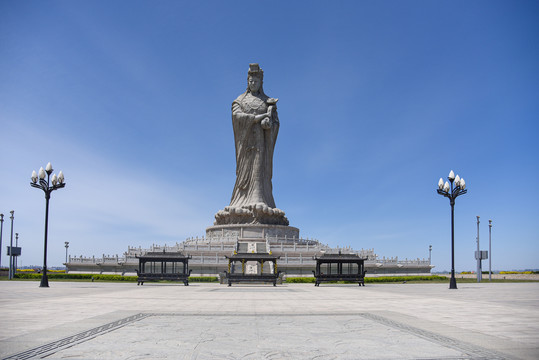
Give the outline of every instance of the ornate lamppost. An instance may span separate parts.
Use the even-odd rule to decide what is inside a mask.
[[[53,171],[50,161],[47,165],[45,170],[41,167],[39,171],[39,184],[38,181],[38,176],[34,170],[31,177],[32,181],[31,186],[43,190],[45,194],[46,203],[45,222],[44,245],[44,262],[40,287],[49,287],[47,273],[47,246],[48,224],[49,201],[52,191],[65,187],[63,171],[59,171],[58,177],[55,173],[52,177],[50,176]]]
[[[454,211],[455,199],[459,196],[464,194],[467,192],[465,183],[464,179],[460,178],[458,174],[455,178],[455,175],[452,169],[448,176],[449,184],[446,180],[445,184],[441,177],[438,183],[438,188],[437,192],[441,195],[448,198],[450,200],[451,212],[451,268],[450,289],[457,289],[454,266]]]

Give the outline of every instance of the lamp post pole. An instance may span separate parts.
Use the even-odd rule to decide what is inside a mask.
[[[14,264],[15,264],[14,269],[14,273],[15,275],[17,270],[18,264],[18,256],[15,256],[14,259]],[[16,235],[16,247],[18,247],[18,239],[19,235],[18,233],[14,234]]]
[[[51,163],[49,162],[46,167],[46,169],[40,168],[39,173],[39,185],[38,182],[38,176],[34,170],[31,177],[32,181],[30,185],[33,187],[38,188],[44,191],[46,200],[45,223],[44,246],[44,255],[42,276],[40,284],[40,287],[49,287],[47,273],[47,247],[48,225],[49,202],[52,191],[65,187],[63,171],[59,171],[58,178],[55,173],[52,177],[50,176],[53,171]],[[52,187],[50,185],[52,181]]]
[[[459,196],[467,193],[465,181],[458,176],[460,175],[455,176],[453,170],[451,170],[448,177],[449,183],[446,180],[445,184],[441,177],[438,183],[438,188],[437,193],[449,199],[451,208],[451,273],[450,284],[449,289],[457,289],[454,266],[454,211],[455,199]]]
[[[1,261],[2,255],[1,257],[2,245],[2,240],[3,226],[4,218],[3,220],[4,214],[0,214],[0,268],[1,266]]]
[[[481,282],[482,273],[481,264],[481,258],[480,245],[479,232],[480,216],[476,216],[477,220],[477,248],[476,257],[477,263],[476,267],[477,277],[477,283]]]
[[[13,254],[12,250],[13,240],[13,228],[14,214],[14,210],[12,210],[11,212],[10,210],[11,217],[10,215],[11,223],[11,229],[10,244],[10,248],[9,267],[9,280],[13,279]]]
[[[431,265],[431,259],[432,245],[429,245],[429,265]]]
[[[489,220],[489,281],[491,281],[491,275],[492,273],[491,266],[492,255],[491,250],[491,234],[492,224],[492,220]]]
[[[69,242],[66,241],[65,243],[66,253],[66,262],[65,260],[66,265],[66,269],[67,271],[68,255]]]

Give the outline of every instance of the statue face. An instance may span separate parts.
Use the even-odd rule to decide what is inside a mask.
[[[249,88],[252,93],[257,93],[259,90],[261,86],[261,80],[259,77],[255,76],[249,76],[248,79],[248,84]]]

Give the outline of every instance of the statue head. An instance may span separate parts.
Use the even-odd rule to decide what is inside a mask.
[[[259,66],[259,64],[255,63],[249,65],[248,78],[247,92],[255,93],[259,93],[265,96],[263,89],[263,70]]]

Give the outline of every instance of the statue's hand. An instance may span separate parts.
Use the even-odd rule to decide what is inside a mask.
[[[267,115],[269,114],[258,114],[260,115],[255,115],[254,117],[254,121],[255,123],[260,122],[269,116]]]
[[[269,118],[267,116],[266,118],[262,120],[261,125],[262,128],[265,129],[270,129],[271,127],[271,122]]]

